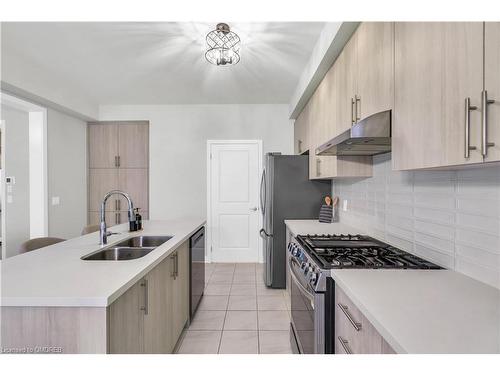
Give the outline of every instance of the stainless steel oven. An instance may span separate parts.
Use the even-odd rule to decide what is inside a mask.
[[[291,322],[290,337],[294,352],[302,354],[316,354],[333,353],[333,314],[331,307],[334,288],[323,274],[317,272],[307,254],[302,250],[298,244],[294,243],[289,249],[288,266],[290,274]]]

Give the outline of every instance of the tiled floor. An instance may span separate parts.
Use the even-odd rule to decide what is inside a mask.
[[[196,314],[179,347],[178,353],[183,354],[258,354],[290,354],[289,329],[290,320],[289,309],[285,290],[268,289],[264,284],[262,264],[236,263],[238,264],[213,263],[206,265],[206,287],[205,294]]]

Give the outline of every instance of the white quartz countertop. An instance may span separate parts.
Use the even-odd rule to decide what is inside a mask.
[[[47,247],[6,259],[1,263],[1,302],[3,306],[46,306],[105,307],[109,305],[176,249],[180,245],[205,224],[204,218],[191,219],[156,221],[143,221],[143,231],[130,233],[127,231],[128,223],[112,227],[112,232],[121,232],[121,234],[108,237],[108,246],[127,238],[142,235],[168,235],[174,237],[140,259],[122,261],[85,261],[80,258],[105,246],[99,245],[99,232],[72,239]]]
[[[397,353],[500,353],[500,290],[453,271],[447,270],[340,270],[330,271],[335,282],[361,311]]]
[[[361,311],[397,353],[500,353],[500,290],[451,270],[360,270],[339,269],[330,271],[335,282]],[[286,225],[293,235],[306,234],[365,233],[361,228],[356,228],[337,223],[328,224],[320,223],[316,220],[286,220]]]

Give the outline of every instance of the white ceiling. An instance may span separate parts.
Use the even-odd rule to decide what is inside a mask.
[[[241,61],[236,66],[218,67],[210,64],[204,59],[205,45],[205,35],[214,27],[216,23],[111,23],[2,23],[2,53],[7,60],[11,53],[37,66],[41,73],[47,72],[58,79],[63,90],[65,82],[89,95],[99,104],[180,104],[209,103],[288,103],[322,29],[325,23],[280,22],[276,23],[229,23],[233,31],[239,34],[242,41]]]

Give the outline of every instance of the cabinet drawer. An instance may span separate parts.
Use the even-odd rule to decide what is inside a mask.
[[[379,354],[390,351],[386,348],[383,352],[383,342],[385,342],[382,337],[368,320],[338,286],[336,286],[335,293],[335,325],[336,353],[340,354],[344,353],[361,354]],[[389,349],[389,344],[385,343]]]

